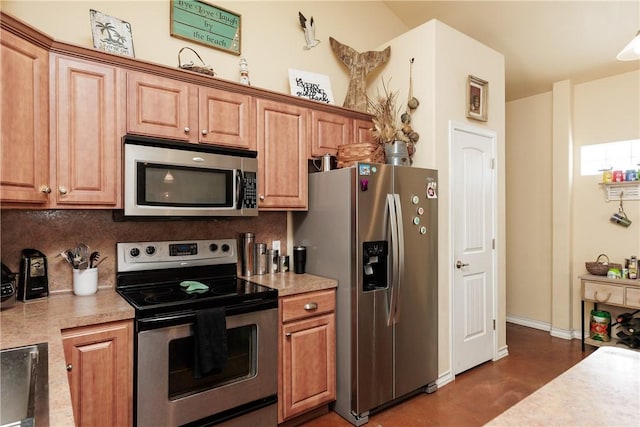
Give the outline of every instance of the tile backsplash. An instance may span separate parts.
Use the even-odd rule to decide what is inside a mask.
[[[255,232],[257,242],[266,242],[269,246],[272,240],[287,241],[286,212],[262,212],[256,217],[228,218],[213,218],[209,220],[129,221],[120,222],[114,221],[111,210],[26,210],[4,209],[0,211],[0,221],[1,261],[14,272],[18,273],[21,251],[25,248],[36,248],[47,255],[50,291],[54,293],[72,291],[72,270],[68,263],[59,255],[62,251],[76,246],[80,243],[85,243],[93,250],[99,251],[104,261],[100,264],[98,283],[100,287],[114,287],[116,278],[116,243],[121,242],[237,238],[242,232]]]

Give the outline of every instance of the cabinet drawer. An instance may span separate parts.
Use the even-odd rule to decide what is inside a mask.
[[[640,288],[636,288],[626,287],[625,292],[626,293],[625,298],[625,302],[626,306],[631,307],[640,308]]]
[[[624,305],[624,287],[620,286],[598,283],[588,281],[584,283],[583,298],[595,302],[616,305]]]
[[[335,290],[326,290],[301,294],[283,298],[281,300],[282,323],[294,320],[331,312],[335,310]]]

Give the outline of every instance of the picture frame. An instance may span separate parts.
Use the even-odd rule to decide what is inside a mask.
[[[295,69],[288,69],[289,76],[290,94],[299,97],[328,104],[334,104],[334,98],[332,92],[329,76]]]
[[[488,121],[488,82],[475,76],[469,74],[467,81],[467,94],[466,98],[467,106],[467,112],[466,116],[469,118],[480,121]]]
[[[200,0],[170,0],[170,32],[171,36],[237,55],[241,55],[241,15],[226,9],[221,8]]]
[[[120,19],[103,13],[90,8],[90,22],[94,48],[102,50],[106,52],[126,56],[135,57],[131,25],[127,22]]]

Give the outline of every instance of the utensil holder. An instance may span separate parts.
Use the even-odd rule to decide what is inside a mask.
[[[73,269],[73,291],[75,295],[80,296],[94,295],[97,291],[98,277],[98,268],[89,268],[87,269]]]

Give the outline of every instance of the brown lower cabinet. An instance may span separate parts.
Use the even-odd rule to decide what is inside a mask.
[[[279,347],[278,422],[282,423],[325,405],[335,400],[336,390],[335,349],[335,290],[331,289],[281,297],[279,300],[280,316]]]
[[[76,426],[131,426],[133,417],[132,398],[133,375],[132,371],[133,361],[133,321],[127,320],[62,330],[62,335],[73,409]]]

